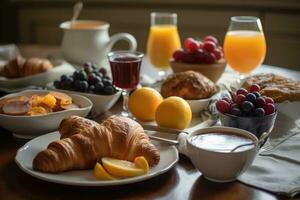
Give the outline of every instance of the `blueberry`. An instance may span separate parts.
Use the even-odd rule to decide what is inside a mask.
[[[66,86],[71,88],[73,84],[74,80],[73,77],[67,77],[67,78],[64,83]]]
[[[263,107],[266,103],[264,98],[262,97],[258,97],[256,100],[256,106],[259,107]]]
[[[255,92],[252,92],[256,97],[257,98],[261,96],[259,92],[257,91],[253,91]]]
[[[112,86],[112,84],[111,80],[109,80],[105,78],[102,80],[102,81],[105,87],[108,86]]]
[[[55,88],[59,89],[60,87],[61,82],[59,80],[55,80],[53,84]]]
[[[237,107],[232,107],[230,111],[231,114],[237,116],[238,116],[242,115],[242,111]]]
[[[99,94],[103,93],[104,88],[104,84],[101,82],[99,82],[95,84],[95,91],[98,95]]]
[[[94,85],[90,85],[88,90],[90,94],[91,93],[94,93],[95,91],[95,86]]]
[[[99,77],[97,77],[97,75],[93,73],[91,73],[88,77],[88,83],[92,85],[96,84],[97,82],[101,81],[101,78]]]
[[[86,71],[80,70],[77,76],[77,80],[86,81],[87,79],[87,74],[84,72]]]
[[[248,93],[246,96],[246,100],[251,102],[254,103],[255,103],[256,97],[256,95],[252,93]]]
[[[114,94],[114,90],[113,86],[106,86],[104,89],[105,94],[110,95]]]
[[[84,92],[88,91],[88,86],[89,88],[87,81],[80,81],[79,83],[79,87],[80,91]]]
[[[99,72],[94,72],[94,74],[98,77],[102,79],[103,77],[103,75]]]
[[[243,105],[241,106],[243,111],[246,113],[249,113],[254,107],[253,103],[249,101],[245,101],[241,104]]]
[[[65,75],[62,75],[60,79],[62,83],[63,82],[67,80],[66,79],[68,78],[68,76],[64,74]]]
[[[77,79],[79,72],[77,69],[75,72],[74,70],[73,77],[75,80],[79,80]]]
[[[75,86],[73,86],[76,91],[80,91],[80,82],[82,81],[78,80],[75,80],[74,85]]]
[[[255,111],[255,116],[259,117],[263,117],[265,114],[265,112],[263,108],[257,108]]]
[[[236,103],[231,103],[230,106],[231,109],[235,108],[239,108],[239,105]]]
[[[102,81],[101,78],[100,78],[96,76],[92,77],[91,76],[91,80],[90,78],[88,82],[90,83],[88,84],[95,85],[97,83]]]

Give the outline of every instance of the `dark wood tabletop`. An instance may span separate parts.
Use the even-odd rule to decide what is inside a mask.
[[[14,138],[10,132],[0,128],[0,199],[6,200],[41,199],[45,200],[72,199],[180,199],[206,199],[217,200],[224,199],[233,200],[237,199],[250,200],[258,199],[259,200],[264,200],[287,199],[286,197],[267,192],[241,183],[237,181],[231,183],[221,184],[211,182],[203,178],[200,173],[193,165],[187,157],[181,155],[178,163],[170,170],[163,174],[145,181],[121,186],[97,187],[90,187],[70,186],[46,182],[35,178],[27,174],[20,170],[14,161],[14,158],[18,149],[28,141]],[[111,111],[99,117],[97,120],[100,120],[114,113],[118,113],[121,109],[121,102],[118,102]],[[28,52],[31,49],[27,46],[26,48]],[[300,199],[299,195],[293,199]]]

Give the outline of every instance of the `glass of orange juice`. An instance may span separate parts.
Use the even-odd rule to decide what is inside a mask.
[[[169,63],[169,59],[171,58],[173,53],[176,49],[181,48],[181,44],[180,39],[177,28],[177,13],[159,13],[155,12],[151,14],[151,24],[150,31],[147,44],[147,53],[150,63],[160,70],[159,75],[162,79],[165,77],[166,73],[170,66]]]
[[[244,76],[249,74],[263,63],[266,53],[266,43],[261,23],[259,18],[251,16],[235,16],[231,18],[229,27],[227,33],[225,37],[224,46],[224,54],[229,66],[235,71],[239,73],[241,78]]]

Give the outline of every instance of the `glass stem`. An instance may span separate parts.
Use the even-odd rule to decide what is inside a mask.
[[[128,105],[128,101],[130,90],[122,90],[123,102],[123,110],[121,114],[123,115],[121,116],[129,117]]]

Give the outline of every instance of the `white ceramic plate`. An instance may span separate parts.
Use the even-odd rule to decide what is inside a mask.
[[[82,170],[72,171],[56,174],[51,174],[39,172],[32,169],[32,162],[37,153],[46,148],[49,143],[55,140],[59,139],[59,132],[54,132],[36,138],[30,141],[18,150],[15,159],[16,162],[20,168],[22,170],[32,176],[46,181],[68,185],[89,186],[101,186],[120,185],[143,181],[159,175],[171,169],[175,165],[178,160],[178,153],[177,149],[173,146],[167,145],[163,145],[158,143],[154,143],[160,151],[160,162],[155,166],[151,168],[148,174],[140,176],[129,178],[117,180],[101,181],[96,179],[93,175],[93,170]]]
[[[58,60],[51,60],[52,63],[54,67],[50,70],[49,71],[38,74],[33,75],[19,78],[10,78],[10,79],[0,76],[0,90],[6,92],[10,93],[20,91],[25,89],[26,88],[35,86],[41,87],[45,86],[48,82],[52,82],[57,79],[59,79],[61,75],[66,74],[72,74],[75,69],[72,65],[64,61]]]

